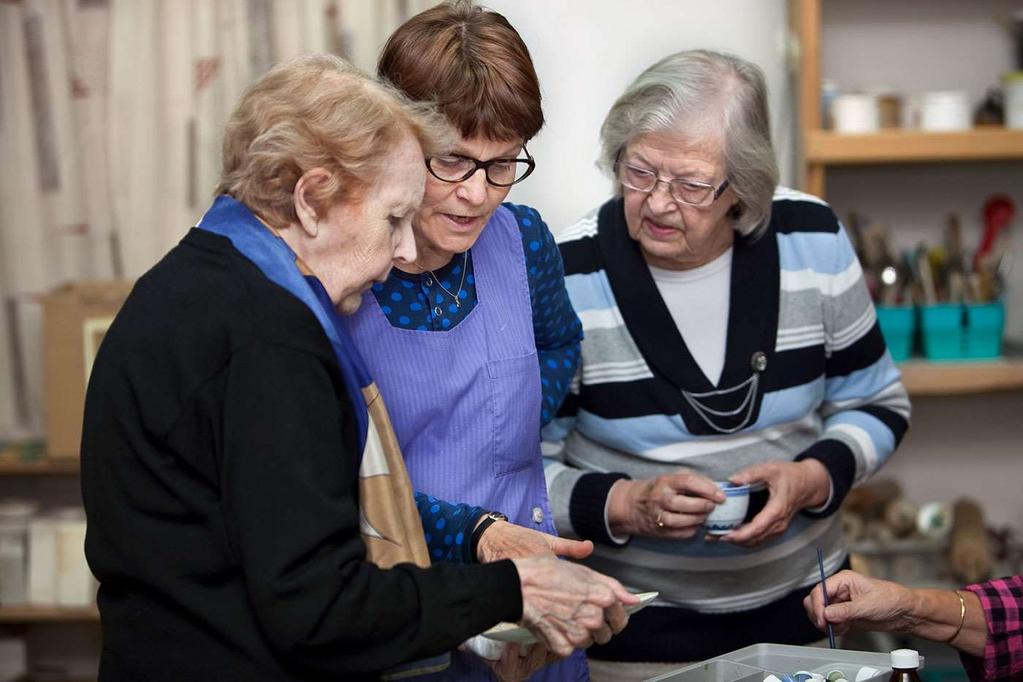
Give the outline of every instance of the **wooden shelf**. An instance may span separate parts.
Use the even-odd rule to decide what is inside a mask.
[[[1011,130],[999,127],[982,127],[960,132],[943,133],[901,130],[882,131],[875,134],[852,135],[836,133],[822,129],[821,86],[822,0],[788,0],[790,30],[798,47],[798,65],[796,71],[798,97],[799,139],[802,171],[798,186],[810,193],[826,199],[826,172],[829,167],[848,165],[1023,160],[1023,130]]]
[[[805,155],[807,162],[834,165],[874,164],[1013,159],[1023,159],[1023,130],[992,127],[945,133],[899,130],[857,135],[840,134],[818,129],[807,130]]]
[[[903,382],[911,396],[955,395],[1023,389],[1023,359],[1002,359],[992,361],[930,362],[923,360],[912,360],[899,364]]]
[[[99,622],[99,614],[96,606],[84,607],[47,607],[25,606],[0,606],[0,624],[20,624],[74,622]]]
[[[23,460],[6,456],[0,453],[0,475],[31,475],[54,476],[75,476],[79,474],[81,464],[77,458],[58,458],[50,459],[46,458],[34,460]]]

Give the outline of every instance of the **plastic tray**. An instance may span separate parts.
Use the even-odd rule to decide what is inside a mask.
[[[756,644],[651,679],[650,681],[693,682],[761,682],[767,674],[772,673],[779,677],[802,670],[826,674],[833,670],[841,670],[850,682],[854,682],[857,673],[863,665],[878,669],[878,673],[862,682],[885,682],[891,674],[889,653],[882,653],[774,644]],[[925,658],[921,655],[921,669]]]

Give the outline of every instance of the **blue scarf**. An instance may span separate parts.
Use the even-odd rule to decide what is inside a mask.
[[[303,275],[296,264],[296,255],[284,241],[273,233],[243,204],[228,195],[219,195],[196,227],[225,237],[230,240],[235,248],[258,267],[268,278],[300,299],[315,316],[329,339],[342,372],[348,394],[354,408],[359,432],[359,456],[364,451],[368,427],[368,413],[361,389],[373,382],[364,362],[341,322],[340,317],[321,282],[316,277]]]

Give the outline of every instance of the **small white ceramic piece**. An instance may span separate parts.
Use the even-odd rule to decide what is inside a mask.
[[[478,656],[484,659],[492,661],[496,661],[500,659],[507,645],[507,643],[491,639],[482,635],[477,635],[464,642],[463,645]]]
[[[932,502],[921,505],[917,517],[917,530],[926,537],[934,539],[941,539],[947,536],[951,530],[952,520],[952,509],[947,503]]]
[[[819,673],[806,671],[796,671],[790,676],[797,682],[825,682],[825,678],[823,674]]]
[[[714,535],[724,535],[741,525],[748,509],[750,485],[735,485],[727,481],[716,482],[726,496],[726,500],[711,511],[704,523],[707,533]]]
[[[881,673],[881,670],[868,666],[862,666],[857,672],[855,678],[855,682],[863,682]]]
[[[773,674],[769,674],[764,678],[764,682],[783,682],[780,678]]]

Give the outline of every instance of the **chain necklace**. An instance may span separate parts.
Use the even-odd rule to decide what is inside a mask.
[[[681,390],[682,395],[700,418],[712,429],[721,434],[732,434],[746,427],[750,421],[756,401],[756,395],[759,383],[759,373],[755,371],[751,377],[733,388],[697,393]],[[700,399],[723,395],[735,392],[746,388],[746,396],[736,409],[727,411],[717,411],[702,403]],[[745,418],[736,426],[728,428],[719,425],[713,421],[713,417],[734,417],[744,410],[746,410]]]
[[[726,435],[736,433],[750,424],[756,402],[760,374],[766,370],[768,362],[767,354],[761,351],[755,351],[750,358],[750,366],[753,372],[750,378],[731,388],[715,390],[699,393],[681,390],[682,395],[696,413],[710,428],[718,433]],[[735,410],[721,411],[712,409],[700,400],[737,392],[745,388],[747,394]],[[735,417],[745,409],[746,413],[741,423],[731,428],[727,428],[719,425],[713,421],[713,417]]]
[[[460,301],[459,297],[461,293],[465,281],[468,250],[463,253],[463,261],[461,278],[458,289],[454,294],[446,288],[445,288],[433,270],[427,270],[433,277],[437,285],[449,296],[451,296],[454,301],[456,308],[460,308]]]

